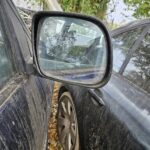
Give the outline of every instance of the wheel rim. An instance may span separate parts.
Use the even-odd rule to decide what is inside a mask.
[[[60,100],[58,114],[58,130],[59,140],[62,145],[64,149],[65,150],[73,150],[76,142],[77,130],[77,122],[76,115],[75,111],[74,106],[70,98],[66,96],[63,96]]]

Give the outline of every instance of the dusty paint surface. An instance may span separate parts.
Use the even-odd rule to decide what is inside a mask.
[[[44,148],[43,146],[47,144],[47,138],[46,134],[48,129],[47,124],[49,117],[49,113],[50,111],[48,106],[50,105],[50,98],[52,94],[52,92],[46,83],[43,79],[32,76],[28,78],[28,80],[23,77],[23,78],[24,79],[19,82],[14,90],[3,103],[0,107],[0,145],[1,149],[10,149],[21,150],[19,149],[26,150],[33,149],[40,150]],[[50,93],[48,94],[45,93]]]
[[[123,80],[117,76],[113,75],[109,83],[105,87],[98,89],[94,90],[94,95],[89,92],[90,90],[85,88],[74,86],[69,85],[65,85],[66,89],[70,91],[75,103],[77,113],[79,129],[80,137],[80,143],[81,149],[87,150],[91,149],[96,150],[102,150],[100,149],[109,150],[128,150],[126,149],[135,150],[141,150],[150,149],[149,145],[150,141],[149,135],[150,133],[150,126],[149,115],[146,110],[149,110],[149,97],[145,95],[140,91],[127,83],[126,80]],[[103,99],[104,105],[99,105],[99,98]]]

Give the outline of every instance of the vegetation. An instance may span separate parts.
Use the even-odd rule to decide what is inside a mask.
[[[110,0],[59,0],[59,2],[64,11],[69,12],[74,12],[81,13],[89,15],[92,15],[100,18],[103,19],[105,18],[105,13],[106,15],[107,8],[109,1]]]
[[[108,5],[111,0],[58,0],[58,1],[65,12],[75,12],[90,15],[95,16],[103,20],[106,20]],[[139,18],[143,18],[150,17],[150,0],[122,0],[124,1],[127,6],[128,4],[128,9],[132,9],[134,13],[133,14],[134,17]],[[43,9],[46,10],[48,9],[47,0],[25,0],[28,2],[33,4],[33,5],[38,3],[43,6]],[[114,28],[114,24],[110,25],[111,28]],[[110,13],[114,11],[112,9]],[[115,10],[115,5],[114,8]]]
[[[143,18],[150,17],[150,0],[124,0],[124,1],[129,7],[130,10],[131,8],[134,12],[134,17],[139,18]]]

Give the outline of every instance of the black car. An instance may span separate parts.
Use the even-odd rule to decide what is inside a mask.
[[[80,149],[85,150],[133,150],[150,149],[150,19],[144,19],[146,20],[136,21],[112,31],[111,35],[113,43],[113,72],[110,81],[102,88],[97,88],[93,89],[76,86],[72,86],[67,84],[60,84],[59,93],[58,127],[59,138],[66,150],[69,149],[67,144],[62,141],[70,134],[72,145],[80,143]],[[66,129],[70,123],[79,131],[73,133],[71,129]],[[72,117],[68,118],[69,109],[73,110]],[[72,120],[72,118],[77,118],[77,120]]]
[[[30,34],[11,0],[0,0],[0,150],[39,150],[46,149],[47,141],[47,134],[48,122],[50,114],[50,102],[52,94],[53,85],[53,81],[47,80],[45,78],[50,79],[54,79],[58,81],[62,81],[76,85],[81,85],[85,87],[101,87],[109,81],[112,66],[111,43],[109,33],[104,25],[98,20],[91,17],[81,15],[58,12],[39,12],[34,16],[32,24],[32,37]],[[74,143],[69,135],[69,141],[68,145],[70,149]],[[89,55],[93,49],[95,49],[95,55],[91,56]],[[73,131],[77,131],[73,123],[72,125]],[[92,57],[92,63],[88,58]],[[85,43],[81,44],[81,39]],[[68,123],[68,130],[70,127]]]
[[[52,81],[48,81],[38,76],[33,75],[33,69],[32,65],[33,61],[32,57],[33,55],[31,41],[31,37],[30,33],[19,15],[16,9],[11,0],[1,0],[0,3],[0,150],[17,150],[42,149],[46,149],[47,141],[47,136],[48,122],[50,114],[50,100],[52,95],[53,83]]]

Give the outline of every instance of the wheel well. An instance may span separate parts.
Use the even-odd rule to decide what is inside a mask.
[[[59,99],[61,95],[65,92],[68,92],[67,88],[64,86],[63,86],[59,89],[58,98]]]

